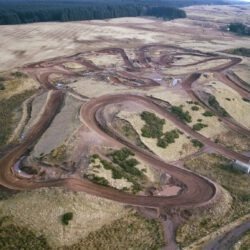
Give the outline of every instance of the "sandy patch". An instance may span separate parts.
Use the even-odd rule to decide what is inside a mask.
[[[198,65],[191,66],[187,66],[180,69],[178,66],[174,66],[170,68],[164,69],[163,72],[167,74],[174,75],[186,74],[194,72],[208,69],[225,64],[229,62],[229,60],[225,59],[217,59],[219,60],[210,61],[198,64]]]
[[[32,103],[31,117],[30,118],[24,130],[24,134],[27,133],[28,129],[30,129],[36,122],[39,117],[39,115],[44,105],[45,105],[48,93],[46,92],[42,94],[35,97]]]
[[[41,153],[45,154],[49,154],[54,148],[57,148],[65,143],[73,133],[81,124],[79,120],[78,115],[79,110],[82,103],[72,97],[67,95],[65,99],[65,102],[59,114],[57,114],[50,126],[42,136],[39,141],[35,146],[33,152],[33,156],[39,157]]]
[[[95,97],[102,95],[115,93],[119,93],[122,91],[126,91],[128,88],[124,86],[120,85],[112,85],[104,81],[98,80],[91,78],[83,78],[85,79],[80,79],[73,83],[69,84],[69,87],[71,87],[77,92],[81,94],[90,98]]]
[[[85,56],[85,58],[92,61],[97,67],[106,68],[122,68],[123,65],[124,67],[124,62],[120,54],[114,54],[114,55],[106,53],[96,53],[96,54]]]
[[[82,65],[75,62],[67,62],[63,64],[64,66],[70,69],[83,69],[84,67],[84,69],[86,68]]]

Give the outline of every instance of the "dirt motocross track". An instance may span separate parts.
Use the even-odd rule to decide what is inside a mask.
[[[134,145],[126,140],[108,125],[110,122],[103,113],[105,106],[113,104],[131,102],[139,103],[146,108],[148,108],[170,120],[180,129],[195,139],[197,139],[217,152],[229,158],[249,162],[249,157],[232,151],[224,147],[213,142],[213,141],[194,131],[168,111],[153,101],[149,97],[142,95],[122,94],[101,96],[91,100],[82,106],[80,114],[80,120],[91,130],[93,130],[106,140],[118,146],[125,146],[131,149],[139,158],[155,167],[163,170],[182,183],[182,190],[178,195],[170,197],[132,195],[115,189],[95,184],[85,179],[69,178],[40,182],[34,180],[21,178],[13,170],[13,166],[22,156],[27,155],[39,138],[49,126],[51,122],[58,112],[63,102],[64,96],[67,89],[57,89],[55,85],[51,84],[49,80],[49,76],[54,73],[69,77],[73,76],[81,78],[81,74],[71,71],[64,66],[64,62],[75,62],[84,66],[91,72],[101,74],[104,69],[84,58],[85,53],[80,53],[69,57],[62,57],[49,60],[24,66],[23,70],[38,80],[45,90],[49,92],[48,98],[41,117],[31,129],[21,144],[17,145],[0,160],[0,184],[11,189],[18,190],[28,190],[42,187],[61,186],[74,191],[81,191],[127,204],[139,206],[163,209],[166,208],[188,208],[204,206],[215,200],[220,192],[218,187],[213,182],[194,173],[167,163],[155,155],[144,150],[139,147]],[[143,76],[142,72],[148,68],[159,67],[170,67],[175,57],[180,54],[193,55],[203,57],[201,61],[186,65],[187,66],[196,65],[209,61],[214,61],[224,59],[229,61],[224,64],[204,70],[207,72],[216,72],[223,82],[233,88],[245,97],[249,97],[249,91],[245,88],[240,88],[242,82],[238,81],[234,84],[233,80],[229,80],[226,76],[225,70],[240,62],[242,59],[231,57],[221,56],[211,53],[203,53],[198,51],[183,49],[178,47],[158,44],[144,46],[137,50],[137,60],[140,66],[135,66],[126,54],[124,50],[120,48],[108,48],[97,52],[99,53],[116,54],[120,55],[126,69],[115,72],[108,72],[116,80],[116,84],[122,84],[126,80],[125,85],[136,88],[149,88],[160,84],[154,80]],[[198,79],[202,71],[196,72],[182,82],[182,88],[195,100],[200,101],[192,91],[192,83]],[[239,125],[233,119],[222,119],[226,126],[239,132],[249,135],[249,130]],[[152,49],[167,50],[156,61],[150,60],[146,53]],[[173,52],[168,52],[169,48]],[[134,83],[139,81],[139,85]]]

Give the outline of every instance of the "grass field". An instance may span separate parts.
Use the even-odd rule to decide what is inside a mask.
[[[122,218],[113,222],[112,224],[105,226],[95,232],[91,233],[84,239],[74,245],[67,247],[60,248],[60,250],[99,250],[97,249],[108,250],[126,249],[137,250],[143,250],[147,249],[154,250],[160,249],[164,244],[163,235],[160,223],[154,220],[144,218],[135,213],[131,213]]]
[[[225,202],[218,207],[216,214],[213,210],[205,212],[202,215],[194,216],[185,224],[179,228],[177,235],[177,239],[180,244],[184,246],[187,246],[196,240],[216,230],[222,226],[231,222],[249,213],[250,211],[250,193],[249,186],[250,176],[234,170],[230,165],[230,161],[220,156],[212,154],[204,154],[196,158],[190,160],[185,163],[186,168],[209,178],[219,184],[228,191],[232,198],[232,204]]]
[[[4,250],[15,249],[23,249],[31,250],[36,249],[40,250],[57,249],[101,249],[119,249],[123,246],[127,249],[158,249],[163,243],[163,235],[161,226],[158,221],[145,219],[137,214],[131,209],[126,209],[120,204],[104,199],[82,193],[67,192],[58,188],[54,188],[48,189],[44,188],[39,190],[18,193],[4,200],[0,201],[0,248]],[[68,221],[68,225],[62,224],[62,217],[65,213],[72,214],[72,218]]]
[[[22,93],[14,95],[7,99],[4,99],[0,100],[0,128],[1,126],[0,135],[0,148],[5,145],[8,139],[14,130],[14,129],[18,122],[15,118],[15,114],[16,114],[18,110],[20,113],[20,108],[23,102],[35,93],[35,90],[29,90]]]
[[[37,235],[43,235],[46,239],[49,245],[53,248],[66,245],[70,245],[87,236],[91,232],[98,230],[103,226],[121,218],[129,212],[120,204],[107,200],[88,195],[84,193],[79,193],[67,192],[62,189],[57,188],[47,189],[46,188],[27,192],[22,192],[12,196],[8,199],[1,201],[0,204],[1,217],[9,216],[13,224],[18,227],[21,226],[29,229]],[[73,212],[73,219],[70,221],[68,226],[64,226],[61,222],[61,216],[68,212]]]

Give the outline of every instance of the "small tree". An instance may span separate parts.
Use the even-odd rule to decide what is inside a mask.
[[[62,215],[62,222],[64,225],[68,225],[70,220],[74,219],[73,218],[73,213],[72,212],[68,212]]]

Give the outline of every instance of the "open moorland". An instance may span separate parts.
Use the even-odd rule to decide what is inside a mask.
[[[232,167],[234,161],[250,165],[250,58],[243,53],[249,51],[250,38],[225,31],[224,26],[238,18],[242,22],[250,24],[250,6],[244,4],[244,8],[239,6],[198,6],[185,8],[188,18],[169,21],[151,18],[123,18],[62,23],[38,23],[22,25],[0,26],[0,227],[0,249],[66,249],[162,249],[175,250],[179,245],[185,249],[229,249],[248,249],[250,221],[250,175]]]

